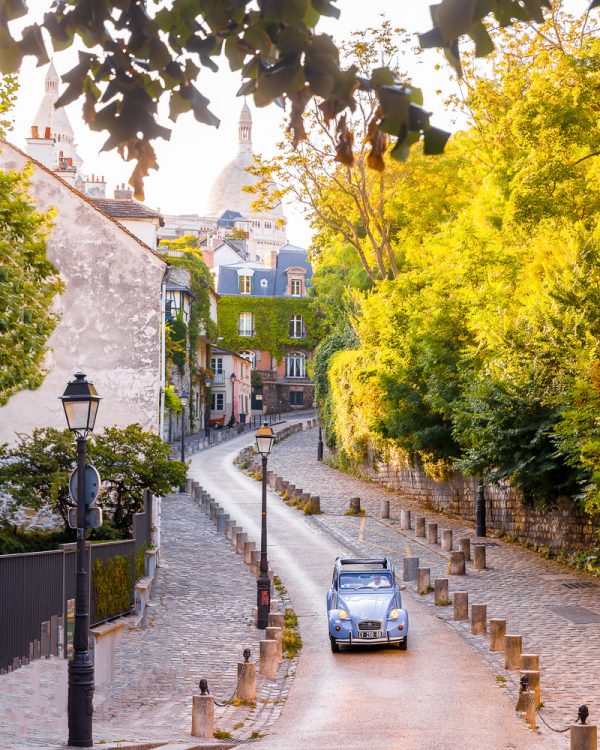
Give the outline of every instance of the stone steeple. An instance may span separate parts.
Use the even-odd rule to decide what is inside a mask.
[[[245,100],[244,101],[240,114],[239,123],[239,145],[241,151],[242,149],[252,151],[252,118],[250,110]]]

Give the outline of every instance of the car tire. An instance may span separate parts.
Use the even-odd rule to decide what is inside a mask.
[[[399,642],[399,650],[405,651],[407,650],[408,642],[408,637],[406,636],[403,641]]]
[[[330,635],[330,638],[331,650],[333,653],[337,653],[341,650],[339,645],[334,638]]]

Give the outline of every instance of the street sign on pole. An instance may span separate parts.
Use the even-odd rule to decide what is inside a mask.
[[[99,528],[103,521],[101,508],[94,506],[100,490],[101,479],[97,470],[93,465],[86,465],[85,470],[85,491],[84,495],[85,507],[85,511],[84,528]],[[78,471],[77,467],[72,473],[69,480],[69,493],[72,500],[77,503]],[[77,517],[77,508],[70,508],[68,512],[68,523],[71,528],[78,528]]]
[[[96,468],[92,465],[87,464],[85,472],[85,502],[86,506],[92,505],[98,497],[101,482],[99,474]],[[77,503],[77,484],[78,470],[76,467],[71,474],[69,481],[69,494],[72,501]]]

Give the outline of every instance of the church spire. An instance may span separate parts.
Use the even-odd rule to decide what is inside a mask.
[[[239,123],[239,143],[240,147],[249,147],[251,151],[252,141],[252,118],[250,110],[245,100],[244,101],[240,114]]]
[[[59,77],[55,67],[53,61],[51,61],[47,72],[45,78],[45,94],[54,94],[58,98],[59,81]]]

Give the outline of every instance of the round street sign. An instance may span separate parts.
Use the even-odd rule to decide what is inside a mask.
[[[96,468],[91,465],[86,465],[85,478],[85,492],[84,497],[86,506],[92,505],[98,497],[101,482],[99,474]],[[77,503],[78,470],[76,467],[71,474],[69,481],[69,493],[72,500]]]

